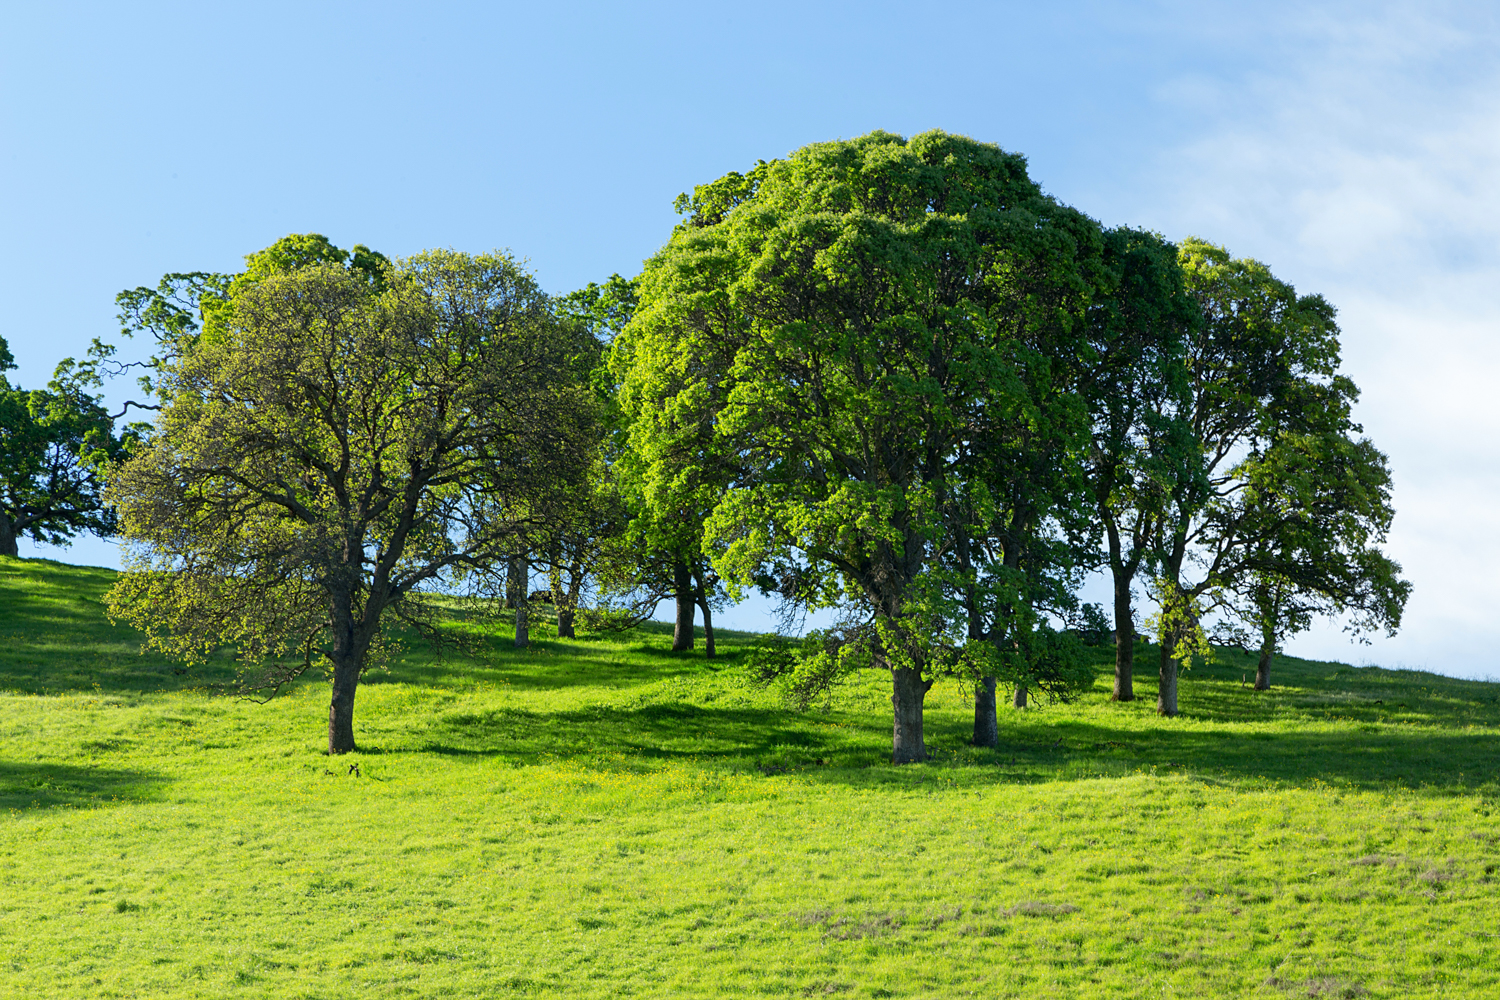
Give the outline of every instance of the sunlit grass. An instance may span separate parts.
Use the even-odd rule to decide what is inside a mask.
[[[1237,652],[1184,678],[1181,719],[1157,719],[1151,700],[1111,705],[1104,681],[1080,703],[1003,712],[999,751],[969,749],[968,693],[949,682],[929,695],[930,766],[889,766],[889,692],[877,675],[844,688],[826,709],[797,715],[738,679],[739,635],[721,637],[721,661],[670,655],[665,628],[616,642],[543,640],[523,652],[498,639],[483,657],[434,656],[420,645],[360,689],[355,717],[360,754],[326,757],[327,688],[312,681],[261,707],[203,689],[228,673],[186,674],[137,652],[138,640],[106,625],[97,601],[111,574],[39,562],[0,561],[0,871],[0,995],[70,997],[726,996],[1474,997],[1500,995],[1500,786],[1495,775],[1500,686],[1421,674],[1287,660],[1268,695],[1241,686],[1250,660]]]

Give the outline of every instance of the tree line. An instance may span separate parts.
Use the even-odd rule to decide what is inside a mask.
[[[1114,698],[1133,700],[1139,591],[1152,598],[1160,714],[1176,715],[1179,669],[1223,641],[1259,649],[1258,690],[1283,642],[1321,614],[1343,615],[1352,631],[1395,630],[1411,586],[1381,549],[1393,515],[1388,463],[1351,418],[1358,391],[1341,369],[1334,307],[1211,243],[1102,224],[1042,192],[1016,153],[939,131],[815,144],[698,187],[676,202],[681,221],[640,274],[549,297],[510,255],[428,251],[400,261],[305,234],[250,255],[240,274],[178,273],[119,295],[123,331],[155,342],[140,374],[144,398],[110,415],[90,389],[125,369],[99,341],[84,363],[65,362],[48,391],[5,390],[0,549],[14,556],[17,535],[58,542],[79,529],[122,536],[127,566],[107,598],[111,615],[144,631],[151,646],[190,663],[235,648],[243,691],[269,693],[314,667],[330,675],[329,752],[354,750],[353,708],[360,677],[389,654],[396,624],[441,642],[440,602],[468,596],[472,614],[512,614],[524,645],[534,598],[551,601],[559,629],[623,627],[675,602],[674,651],[690,650],[698,613],[713,657],[712,613],[754,589],[776,598],[786,616],[837,608],[838,624],[800,637],[770,637],[750,655],[752,672],[806,704],[853,669],[884,669],[892,681],[894,762],[925,761],[922,701],[939,677],[964,677],[974,689],[974,744],[996,745],[998,695],[1067,697],[1094,683],[1078,635],[1111,631],[1106,614],[1076,597],[1085,575],[1105,569],[1113,579]],[[119,424],[134,407],[156,414],[149,423]]]

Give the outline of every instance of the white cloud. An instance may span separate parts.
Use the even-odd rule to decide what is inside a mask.
[[[1173,236],[1197,234],[1227,245],[1233,254],[1261,258],[1303,291],[1321,291],[1340,308],[1346,368],[1364,391],[1358,417],[1392,461],[1398,516],[1388,546],[1416,586],[1402,634],[1360,653],[1335,627],[1325,627],[1290,644],[1295,653],[1413,664],[1474,677],[1500,673],[1492,624],[1500,601],[1500,225],[1500,31],[1488,10],[1456,7],[1391,7],[1365,16],[1350,8],[1278,22],[1256,41],[1279,56],[1234,80],[1185,80],[1160,94],[1164,103],[1189,104],[1208,120],[1195,138],[1162,157],[1136,211]]]

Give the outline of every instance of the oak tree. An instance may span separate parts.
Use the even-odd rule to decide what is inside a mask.
[[[1257,260],[1233,259],[1220,247],[1190,238],[1180,247],[1180,261],[1202,317],[1187,346],[1190,404],[1184,415],[1192,431],[1199,473],[1174,482],[1163,509],[1157,594],[1163,605],[1158,713],[1176,715],[1180,641],[1203,633],[1198,621],[1216,607],[1231,608],[1235,591],[1254,593],[1257,579],[1274,586],[1258,604],[1272,609],[1277,577],[1298,581],[1307,593],[1321,592],[1336,605],[1364,600],[1381,623],[1394,625],[1407,592],[1388,560],[1378,569],[1369,562],[1391,519],[1385,458],[1365,439],[1350,414],[1358,389],[1341,371],[1335,309],[1319,295],[1300,295]],[[1384,574],[1376,594],[1362,594],[1373,573]]]
[[[2,373],[15,366],[7,343],[0,338],[0,556],[19,556],[19,539],[26,537],[44,544],[63,545],[81,532],[110,536],[115,528],[114,511],[104,502],[102,472],[108,464],[121,458],[134,432],[117,433],[114,420],[95,391],[100,385],[99,364],[108,358],[109,349],[96,342],[84,362],[64,358],[45,389],[27,390],[11,385]]]
[[[870,662],[891,672],[894,762],[926,760],[922,715],[924,696],[946,664],[934,653],[929,624],[959,611],[948,588],[928,582],[944,533],[942,508],[944,485],[959,478],[966,412],[1023,410],[1029,403],[1015,368],[1017,355],[1043,360],[1031,347],[1078,320],[1088,284],[1080,263],[1096,253],[1097,225],[1040,193],[1019,156],[958,136],[933,131],[911,139],[878,132],[854,140],[819,144],[698,188],[679,203],[687,218],[644,270],[639,311],[614,348],[623,407],[630,416],[630,442],[657,483],[685,483],[676,455],[707,449],[729,474],[705,526],[705,544],[715,567],[735,589],[778,576],[807,604],[841,604],[860,613]]]
[[[1139,574],[1159,562],[1158,542],[1172,489],[1184,496],[1203,496],[1203,489],[1192,484],[1203,470],[1187,415],[1192,408],[1185,349],[1200,316],[1197,302],[1189,295],[1174,245],[1151,233],[1122,227],[1105,232],[1105,283],[1088,310],[1087,336],[1089,349],[1079,383],[1089,408],[1090,436],[1085,466],[1088,492],[1105,541],[1104,562],[1112,578],[1115,649],[1114,700],[1134,700],[1133,659],[1136,632],[1133,588]]]
[[[431,631],[430,593],[495,568],[547,518],[554,485],[586,470],[593,405],[586,378],[594,354],[574,326],[558,322],[550,300],[512,258],[431,250],[395,264],[364,251],[350,255],[317,237],[291,237],[252,257],[223,294],[202,296],[202,324],[178,323],[152,376],[161,411],[150,438],[111,477],[108,491],[131,549],[126,570],[108,596],[111,614],[145,631],[151,646],[193,662],[231,646],[244,662],[243,687],[271,691],[318,664],[332,680],[327,749],[335,754],[354,750],[353,709],[359,680],[387,646],[393,618]]]
[[[1353,437],[1360,429],[1335,409],[1306,432],[1282,435],[1267,454],[1245,469],[1244,515],[1235,530],[1248,537],[1248,569],[1229,585],[1228,610],[1253,631],[1259,649],[1254,690],[1269,690],[1272,661],[1286,639],[1308,628],[1314,616],[1343,617],[1345,630],[1357,636],[1373,631],[1396,632],[1412,585],[1400,576],[1400,566],[1380,550],[1392,520],[1391,481],[1384,457],[1368,439]]]

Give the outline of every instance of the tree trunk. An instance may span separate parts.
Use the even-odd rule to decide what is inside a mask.
[[[1115,675],[1112,699],[1116,701],[1133,701],[1135,697],[1133,690],[1133,650],[1135,634],[1130,581],[1116,576],[1114,584],[1115,656]]]
[[[331,703],[329,713],[328,738],[328,755],[338,755],[356,750],[352,727],[355,696],[360,674],[358,657],[349,657],[334,663]]]
[[[17,532],[15,532],[12,520],[7,514],[0,513],[0,556],[19,557]]]
[[[548,579],[551,598],[557,622],[557,634],[559,638],[572,638],[572,615],[565,612],[566,600],[562,584],[561,547],[559,541],[554,540],[549,553]]]
[[[695,573],[695,600],[703,615],[705,634],[705,654],[707,659],[715,658],[716,648],[712,620],[711,608],[707,598],[707,589],[703,581],[704,573]]]
[[[569,564],[567,591],[557,606],[558,612],[558,633],[561,638],[576,638],[575,625],[576,612],[584,580],[584,572],[582,566],[576,559]]]
[[[1013,707],[1018,708],[1026,708],[1028,704],[1028,688],[1024,685],[1018,685],[1015,690],[1013,700]]]
[[[998,747],[998,739],[997,699],[996,695],[997,683],[995,677],[984,677],[976,685],[974,695],[974,719],[972,745],[978,747]]]
[[[1178,715],[1178,683],[1179,665],[1177,660],[1172,654],[1171,644],[1163,637],[1161,652],[1157,709],[1158,715],[1170,717]]]
[[[892,699],[894,714],[892,763],[897,764],[920,762],[929,760],[923,737],[923,702],[931,683],[923,680],[919,669],[901,668],[892,670],[893,684]]]
[[[672,652],[683,652],[691,650],[694,645],[695,598],[690,569],[685,562],[677,562],[674,566],[675,607],[676,611]]]
[[[523,597],[518,599],[515,611],[515,635],[514,644],[516,648],[524,648],[529,646],[529,601]]]
[[[1269,689],[1270,685],[1269,681],[1271,664],[1274,656],[1274,647],[1262,646],[1257,669],[1254,687],[1256,691],[1265,691]]]
[[[525,557],[512,557],[508,562],[507,591],[513,594],[513,606],[515,610],[515,632],[514,645],[518,648],[523,648],[529,645],[529,599]]]

